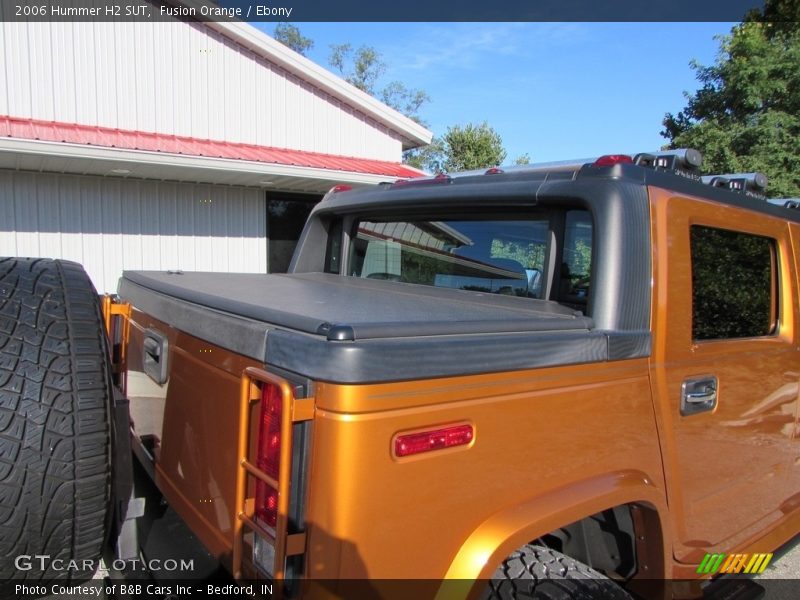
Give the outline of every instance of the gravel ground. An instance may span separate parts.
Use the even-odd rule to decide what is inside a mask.
[[[794,600],[800,597],[800,536],[797,536],[794,540],[781,549],[780,557],[772,561],[765,572],[755,578],[767,591],[765,600]]]
[[[798,581],[798,592],[797,596],[800,597],[800,535],[785,547],[786,552],[777,559],[770,563],[766,571],[757,578],[764,579],[792,579]]]

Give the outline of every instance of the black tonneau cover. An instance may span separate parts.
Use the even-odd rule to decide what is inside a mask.
[[[332,340],[345,340],[436,335],[591,329],[591,320],[574,311],[551,302],[493,294],[414,285],[317,273],[264,275],[260,274],[192,273],[125,271],[123,278],[146,288],[202,306],[282,327],[324,336]]]
[[[360,383],[490,372],[598,361],[627,357],[649,351],[649,337],[594,331],[591,319],[558,304],[540,300],[317,273],[269,274],[181,273],[126,271],[120,283],[120,295],[142,311],[184,332],[230,350],[317,380]]]

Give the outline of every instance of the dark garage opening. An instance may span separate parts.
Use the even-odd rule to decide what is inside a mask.
[[[315,204],[321,200],[321,195],[274,192],[268,192],[266,196],[267,206],[268,273],[283,273],[287,271],[298,240],[308,216]]]

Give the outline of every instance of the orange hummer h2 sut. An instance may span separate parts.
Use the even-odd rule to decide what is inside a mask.
[[[86,510],[111,511],[110,527],[118,536],[132,520],[119,455],[132,452],[151,474],[164,498],[206,549],[238,579],[271,582],[290,595],[347,595],[345,581],[418,580],[434,581],[440,597],[645,598],[697,595],[712,575],[754,572],[800,530],[800,440],[798,436],[800,353],[798,278],[800,211],[766,202],[760,174],[699,177],[700,154],[687,150],[634,156],[610,155],[589,163],[538,165],[390,183],[367,189],[336,188],[313,210],[286,275],[257,275],[175,272],[125,272],[117,300],[103,303],[110,348],[102,341],[100,314],[79,291],[87,286],[72,263],[10,259],[0,264],[4,303],[21,302],[15,328],[35,328],[34,310],[61,333],[64,360],[41,364],[42,377],[72,376],[75,402],[61,408],[95,433],[90,448],[80,444],[77,427],[60,438],[98,463],[93,471],[72,470],[75,492],[97,490]],[[86,383],[99,401],[81,406],[81,348],[92,357],[110,356],[108,384]],[[87,540],[74,553],[97,553],[104,531],[89,535],[78,520],[64,536]],[[62,292],[40,301],[34,279]],[[36,546],[37,532],[25,529],[25,550]],[[22,488],[20,497],[34,502],[35,489]],[[666,580],[697,580],[680,586],[664,585]],[[736,555],[741,567],[717,557]],[[704,588],[709,597],[724,578]]]

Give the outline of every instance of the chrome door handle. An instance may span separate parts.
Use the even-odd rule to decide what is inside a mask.
[[[681,389],[681,402],[680,411],[682,416],[692,415],[697,413],[711,411],[716,407],[717,401],[717,396],[718,382],[716,376],[704,376],[686,379],[682,384]]]
[[[713,402],[716,398],[716,391],[707,387],[705,392],[700,392],[686,393],[686,402],[691,403],[704,403]]]

